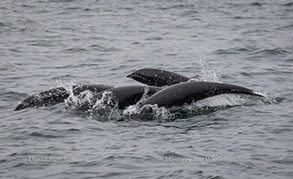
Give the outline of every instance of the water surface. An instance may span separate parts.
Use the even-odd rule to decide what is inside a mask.
[[[55,0],[23,1],[1,0],[0,5],[0,84],[1,108],[0,141],[0,177],[5,178],[292,178],[293,150],[292,90],[293,36],[293,4],[288,0],[274,1],[270,0],[260,1],[184,1],[95,1]],[[203,80],[216,81],[240,85],[260,91],[268,96],[270,103],[234,104],[233,100],[220,97],[198,104],[204,106],[208,104],[225,106],[221,108],[209,108],[205,111],[165,121],[160,118],[147,121],[131,118],[127,120],[100,120],[99,116],[89,116],[67,109],[65,103],[48,108],[30,109],[16,112],[12,111],[18,103],[30,95],[58,86],[71,84],[90,83],[122,86],[140,84],[125,77],[137,69],[147,67],[160,68],[176,72],[189,77],[200,76]]]

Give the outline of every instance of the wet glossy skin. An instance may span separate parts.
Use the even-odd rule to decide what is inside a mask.
[[[181,106],[185,104],[191,104],[191,103],[205,98],[214,96],[222,94],[246,94],[250,95],[261,96],[252,92],[254,91],[249,89],[239,86],[227,84],[210,82],[184,82],[167,87],[152,96],[144,102],[143,102],[141,106],[149,104],[152,105],[156,104],[160,107],[165,107],[169,108],[177,106]]]
[[[142,83],[145,84],[152,86],[156,86],[160,87],[164,86],[168,86],[179,83],[184,82],[186,82],[191,79],[189,78],[184,76],[176,73],[164,70],[157,69],[145,68],[146,69],[141,69],[127,76],[129,78],[133,78],[133,79]]]
[[[64,88],[63,87],[59,87],[57,88],[51,89],[34,95],[30,96],[24,100],[20,103],[18,105],[15,109],[15,111],[20,110],[27,108],[39,107],[50,106],[60,103],[64,102],[64,100],[68,98],[70,94],[70,92]],[[78,95],[79,94],[83,91],[88,90],[94,93],[94,94],[105,90],[108,89],[112,88],[112,87],[104,85],[96,85],[93,84],[89,85],[74,85],[72,86],[74,95]]]

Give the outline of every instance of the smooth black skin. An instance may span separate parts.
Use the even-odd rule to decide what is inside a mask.
[[[132,105],[136,104],[142,97],[145,94],[149,96],[151,96],[161,90],[162,88],[151,86],[123,86],[121,87],[117,87],[106,90],[97,94],[93,96],[92,101],[89,101],[83,104],[80,108],[81,109],[91,109],[96,102],[96,101],[101,99],[105,91],[106,92],[107,91],[112,93],[111,100],[112,98],[112,103],[107,105],[112,105],[112,108],[116,104],[118,104],[118,108],[120,109],[124,109],[129,106]]]
[[[255,93],[251,90],[240,86],[233,85],[220,83],[208,82],[184,82],[167,87],[152,96],[142,103],[141,106],[148,105],[153,105],[157,104],[159,108],[160,107],[164,107],[169,108],[181,106],[185,104],[190,104],[193,102],[198,101],[205,98],[214,96],[222,94],[230,94],[228,93],[237,94],[244,94],[258,96],[262,96]]]
[[[129,78],[133,78],[133,79],[142,83],[145,84],[152,86],[157,86],[159,87],[168,86],[179,83],[184,82],[186,82],[190,80],[190,78],[184,76],[176,73],[164,70],[159,69],[145,68],[143,69],[141,69],[127,76]]]
[[[58,87],[58,88],[51,89],[40,93],[39,94],[35,94],[27,98],[20,103],[18,105],[14,110],[16,111],[21,110],[27,108],[40,107],[51,106],[56,104],[61,103],[70,96],[70,92],[66,90],[66,89],[62,87]],[[109,89],[111,87],[104,85],[96,85],[92,84],[90,85],[74,85],[72,86],[74,95],[78,95],[79,94],[83,91],[88,90],[94,93],[95,94],[102,91]]]

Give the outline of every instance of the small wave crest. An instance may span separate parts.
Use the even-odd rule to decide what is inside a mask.
[[[171,120],[174,119],[173,115],[171,112],[171,111],[164,107],[159,107],[156,105],[148,105],[141,107],[137,105],[132,105],[134,106],[130,106],[124,110],[123,111],[123,117],[132,120],[140,120],[144,121],[151,120],[155,120],[159,122],[166,122]]]

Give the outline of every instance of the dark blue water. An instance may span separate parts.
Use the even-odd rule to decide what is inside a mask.
[[[0,98],[1,119],[0,130],[0,178],[293,178],[293,112],[292,108],[293,96],[293,2],[287,0],[275,1],[271,0],[257,1],[187,1],[121,1],[30,0],[24,1],[2,0],[0,4]],[[200,76],[201,80],[222,82],[239,85],[254,89],[267,96],[265,102],[237,96],[221,96],[196,103],[180,115],[172,115],[163,110],[157,112],[150,121],[134,116],[132,108],[105,116],[83,113],[69,108],[65,103],[50,107],[37,109],[27,109],[17,112],[13,111],[17,104],[28,96],[48,89],[71,84],[90,83],[122,86],[140,84],[125,77],[132,72],[147,67],[166,69],[190,77]]]

